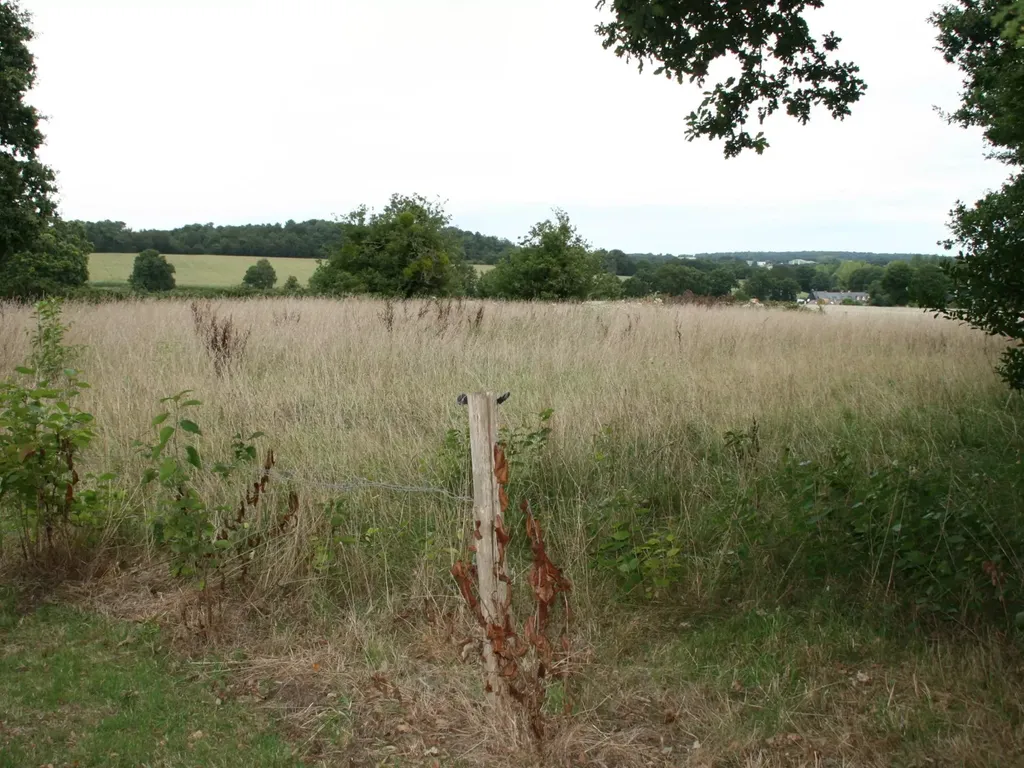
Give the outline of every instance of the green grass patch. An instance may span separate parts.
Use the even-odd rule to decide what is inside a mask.
[[[227,287],[241,284],[247,269],[258,261],[259,257],[212,255],[167,255],[168,261],[175,266],[176,285],[184,287]],[[126,283],[131,274],[136,254],[93,253],[89,258],[89,273],[91,283],[105,285]],[[276,272],[278,286],[282,286],[290,275],[295,275],[301,285],[307,285],[310,277],[316,269],[317,260],[301,258],[269,258]]]
[[[678,614],[639,617],[628,636],[613,636],[619,647],[599,647],[618,688],[637,691],[638,698],[656,701],[669,719],[686,712],[681,725],[726,765],[955,765],[994,766],[1014,764],[1022,756],[1019,645],[994,636],[966,638],[943,635],[926,636],[907,628],[883,610],[868,615],[855,612],[825,592],[815,604],[806,607],[753,605],[681,621]],[[583,705],[602,707],[609,680],[585,692]],[[755,764],[754,754],[772,758]],[[878,764],[865,760],[868,755],[880,756]],[[745,752],[751,763],[737,759]]]
[[[0,602],[0,768],[47,765],[102,766],[300,766],[291,748],[264,714],[225,700],[221,704],[208,687],[188,679],[181,663],[162,650],[159,630],[154,625],[112,622],[65,607],[44,606],[32,614],[17,617],[10,592]]]

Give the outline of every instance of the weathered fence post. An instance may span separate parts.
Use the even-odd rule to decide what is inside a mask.
[[[497,409],[498,401],[494,392],[471,393],[468,398],[474,497],[474,533],[479,595],[483,617],[488,627],[503,626],[507,585],[498,579],[498,544],[496,532],[496,520],[500,512],[498,482],[495,475],[495,447],[498,437]],[[488,700],[499,705],[505,698],[504,681],[500,675],[499,662],[491,643],[485,638],[483,645]]]

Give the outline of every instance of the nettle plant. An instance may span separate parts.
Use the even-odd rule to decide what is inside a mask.
[[[208,464],[203,458],[199,448],[200,426],[185,414],[203,403],[190,397],[191,391],[187,390],[159,401],[167,408],[152,420],[156,440],[149,444],[137,443],[150,465],[143,474],[143,485],[156,486],[152,527],[156,544],[170,550],[172,575],[195,582],[204,595],[217,575],[223,587],[226,565],[234,560],[244,575],[256,548],[265,541],[268,531],[262,529],[256,511],[266,493],[275,461],[273,452],[267,450],[261,472],[236,505],[211,503],[200,491],[204,477],[225,481],[257,463],[258,454],[254,443],[263,433],[235,434],[231,460]],[[293,492],[288,498],[287,510],[274,520],[274,530],[283,532],[297,510],[298,498]]]

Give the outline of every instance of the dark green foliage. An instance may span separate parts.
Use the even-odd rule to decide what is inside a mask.
[[[709,281],[704,272],[680,262],[662,264],[656,271],[654,285],[656,292],[673,296],[680,296],[688,292],[699,295],[708,295],[710,291]]]
[[[53,219],[39,231],[33,250],[10,254],[0,269],[0,297],[32,298],[67,295],[71,291],[84,285],[88,279],[88,257],[92,245],[85,239],[82,225]]]
[[[340,247],[344,239],[346,221],[314,220],[301,222],[289,221],[283,224],[260,224],[233,226],[216,226],[212,224],[193,224],[170,230],[132,230],[123,222],[110,221],[84,222],[89,240],[93,243],[96,253],[123,253],[140,252],[151,248],[166,254],[202,254],[271,257],[326,258]],[[495,264],[514,244],[503,238],[447,227],[448,233],[462,244],[466,262],[477,264]]]
[[[0,549],[8,536],[13,535],[25,561],[34,565],[64,565],[103,528],[113,495],[109,485],[114,475],[80,477],[77,467],[80,455],[93,440],[92,415],[78,409],[73,403],[81,390],[88,387],[73,369],[64,369],[70,354],[64,344],[60,302],[50,300],[36,305],[37,328],[32,338],[32,367],[18,368],[21,379],[0,381]]]
[[[159,401],[169,409],[160,413],[151,422],[156,433],[154,443],[137,445],[151,464],[142,477],[144,486],[156,482],[158,490],[154,500],[157,512],[153,520],[154,536],[157,544],[169,548],[172,575],[197,580],[200,591],[205,591],[210,579],[230,559],[243,555],[258,543],[254,521],[243,519],[258,503],[267,486],[272,459],[268,458],[263,477],[243,499],[240,507],[211,504],[200,490],[202,477],[212,477],[224,482],[243,467],[253,464],[258,454],[252,442],[263,434],[235,435],[232,460],[211,464],[204,460],[198,442],[202,432],[197,423],[185,416],[189,409],[201,405],[200,401],[190,398],[190,391],[184,391]]]
[[[380,296],[398,297],[463,295],[471,288],[474,270],[464,261],[460,244],[448,228],[449,218],[441,206],[417,195],[409,196],[394,195],[382,212],[370,214],[364,207],[345,218],[344,244],[325,262],[321,262],[310,280],[310,290],[316,293],[338,296],[356,293],[368,293]]]
[[[84,223],[89,238],[99,253],[130,253],[153,249],[166,254],[200,254],[278,257],[322,258],[341,244],[344,226],[338,222],[322,220],[311,220],[299,223],[290,220],[284,224],[264,224],[233,226],[216,226],[212,224],[193,224],[171,230],[131,230],[124,222],[106,221]]]
[[[273,288],[277,279],[276,272],[273,267],[267,259],[261,259],[256,263],[248,268],[243,278],[243,283],[256,289],[265,290]]]
[[[724,139],[725,156],[731,157],[748,148],[760,153],[769,145],[762,132],[752,136],[746,126],[756,117],[758,124],[780,109],[805,124],[814,106],[822,106],[836,119],[850,114],[850,105],[859,100],[866,88],[854,64],[829,59],[841,41],[833,32],[816,39],[803,16],[807,10],[823,7],[823,0],[788,0],[764,2],[725,3],[710,0],[599,0],[597,7],[610,6],[615,18],[596,27],[605,48],[613,48],[617,56],[635,59],[641,69],[653,62],[654,72],[681,83],[686,79],[703,88],[712,67],[721,59],[730,59],[740,66],[740,74],[717,83],[694,112],[687,117],[687,138]]]
[[[590,251],[586,242],[582,239],[564,211],[555,210],[555,221],[547,220],[534,225],[518,247],[506,255],[480,282],[480,291],[483,295],[500,298],[528,300],[585,300],[609,292],[611,275],[606,272],[600,256]]]
[[[744,286],[745,293],[762,301],[795,301],[800,290],[800,285],[796,280],[783,274],[774,274],[779,270],[757,269],[751,273]]]
[[[154,250],[145,250],[134,259],[133,271],[128,283],[136,290],[147,291],[167,291],[175,288],[175,267],[167,261],[165,256]]]
[[[885,273],[880,282],[881,286],[891,303],[897,305],[907,305],[910,300],[910,288],[914,275],[914,270],[907,262],[893,262],[886,267]]]
[[[452,227],[448,230],[460,240],[463,248],[465,261],[471,264],[495,264],[514,247],[513,243],[506,239],[482,234],[478,232],[471,232]]]
[[[942,268],[933,264],[925,264],[916,269],[910,285],[910,300],[919,307],[936,308],[945,308],[950,289],[951,282]]]
[[[962,249],[959,257],[949,271],[952,285],[952,307],[946,311],[949,316],[969,322],[991,334],[1006,337],[1014,343],[1004,354],[1000,371],[1012,388],[1024,389],[1024,306],[1024,178],[1019,175],[997,192],[991,193],[971,207],[959,206],[953,215],[952,230]]]
[[[956,64],[964,75],[960,107],[949,119],[965,127],[981,127],[994,150],[993,154],[1014,168],[1013,175],[1000,191],[991,193],[971,207],[959,203],[950,217],[953,239],[946,244],[948,249],[958,248],[958,257],[948,271],[951,282],[951,307],[946,313],[995,335],[1006,336],[1013,344],[1004,354],[1000,372],[1011,387],[1024,390],[1024,257],[1022,221],[1024,214],[1024,181],[1019,170],[1024,160],[1024,49],[1020,44],[1021,3],[1009,4],[992,0],[962,0],[945,6],[932,19],[940,31],[939,43],[947,61]],[[945,308],[945,302],[930,302],[934,308]]]
[[[986,616],[1012,625],[1017,612],[1024,607],[1024,572],[1017,557],[1024,549],[1024,537],[1018,523],[1023,478],[1017,464],[988,465],[989,477],[960,473],[952,481],[948,467],[909,467],[894,461],[866,475],[844,452],[838,452],[827,462],[787,460],[763,494],[740,515],[745,535],[781,563],[798,570],[804,582],[817,583],[860,581],[890,592],[914,611],[959,620]],[[783,500],[789,511],[784,517],[764,512],[775,507],[767,496]]]
[[[302,290],[301,286],[298,280],[294,275],[290,275],[287,279],[281,289],[287,294],[299,294]]]
[[[23,100],[35,82],[36,68],[28,44],[33,38],[28,16],[14,1],[0,2],[0,297],[34,298],[46,295],[59,295],[85,283],[88,279],[87,256],[91,249],[81,228],[60,222],[56,215],[54,173],[38,160],[37,151],[43,141],[38,112]]]
[[[869,299],[870,306],[892,306],[892,302],[885,292],[880,280],[874,282],[868,287]]]
[[[7,261],[16,254],[36,251],[40,235],[46,224],[56,214],[54,178],[53,172],[38,160],[37,151],[43,141],[38,112],[23,100],[34,84],[36,75],[35,61],[27,45],[33,38],[29,15],[21,10],[16,2],[5,0],[0,6],[0,128],[0,275],[7,271]]]
[[[947,4],[931,18],[939,30],[939,46],[948,62],[956,65],[964,75],[960,107],[949,116],[950,120],[965,127],[980,127],[999,158],[1014,165],[1024,163],[1024,125],[1020,120],[1024,107],[1021,96],[1024,91],[1024,50],[1018,44],[1018,40],[1004,37],[997,20],[1008,3],[1004,0],[958,0]]]
[[[622,289],[625,296],[638,297],[661,293],[666,296],[682,296],[689,293],[699,296],[729,296],[738,283],[736,265],[721,266],[719,262],[704,260],[673,260],[657,263],[644,260],[637,263],[634,275],[623,283]]]
[[[885,273],[885,269],[879,266],[872,265],[858,268],[848,277],[846,287],[847,290],[860,292],[867,291],[871,285],[884,279]],[[827,288],[823,288],[820,290],[827,290]]]
[[[637,266],[635,260],[619,249],[614,249],[603,253],[603,259],[605,267],[610,273],[621,276],[631,276],[635,274]]]

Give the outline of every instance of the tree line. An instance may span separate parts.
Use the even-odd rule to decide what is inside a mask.
[[[388,297],[463,296],[519,300],[572,300],[638,298],[655,295],[791,302],[812,291],[848,291],[869,293],[871,304],[945,307],[951,284],[937,257],[916,256],[908,261],[893,261],[884,267],[864,261],[838,260],[817,264],[762,267],[738,254],[731,258],[669,257],[639,261],[618,250],[593,249],[581,236],[565,211],[555,209],[553,218],[536,223],[517,244],[505,243],[493,269],[479,277],[468,260],[462,231],[450,226],[450,218],[441,204],[418,195],[397,195],[378,213],[363,206],[335,223],[340,230],[334,246],[324,246],[323,258],[309,283],[310,294],[336,296],[366,294]],[[173,267],[155,248],[138,255],[130,282],[135,289],[154,291],[174,289]],[[278,276],[267,259],[260,259],[245,275],[243,283],[254,290],[275,289]],[[284,289],[291,294],[298,290],[297,281],[292,276]]]
[[[126,223],[119,221],[80,222],[96,253],[140,253],[147,250],[155,250],[166,255],[197,255],[201,254],[266,257],[323,258],[340,245],[346,229],[346,222],[318,219],[299,222],[291,220],[284,223],[234,225],[192,224],[168,230],[154,229],[133,230]],[[509,240],[449,226],[450,232],[460,243],[467,260],[477,264],[495,264],[514,244]]]
[[[284,223],[234,225],[192,224],[172,229],[132,229],[124,222],[107,220],[94,222],[83,221],[85,236],[97,253],[138,253],[151,249],[169,255],[198,255],[203,254],[269,257],[323,258],[340,245],[345,231],[345,222],[311,218],[301,222],[290,220]],[[626,253],[616,249],[608,252],[617,275],[632,276],[640,262],[669,262],[680,258],[729,261],[741,260],[779,264],[798,259],[819,262],[847,261],[851,260],[883,265],[889,262],[914,258],[913,254],[890,254],[832,251],[752,252],[720,252],[689,254]],[[516,245],[509,239],[449,226],[450,232],[461,244],[465,259],[472,264],[495,265]]]

